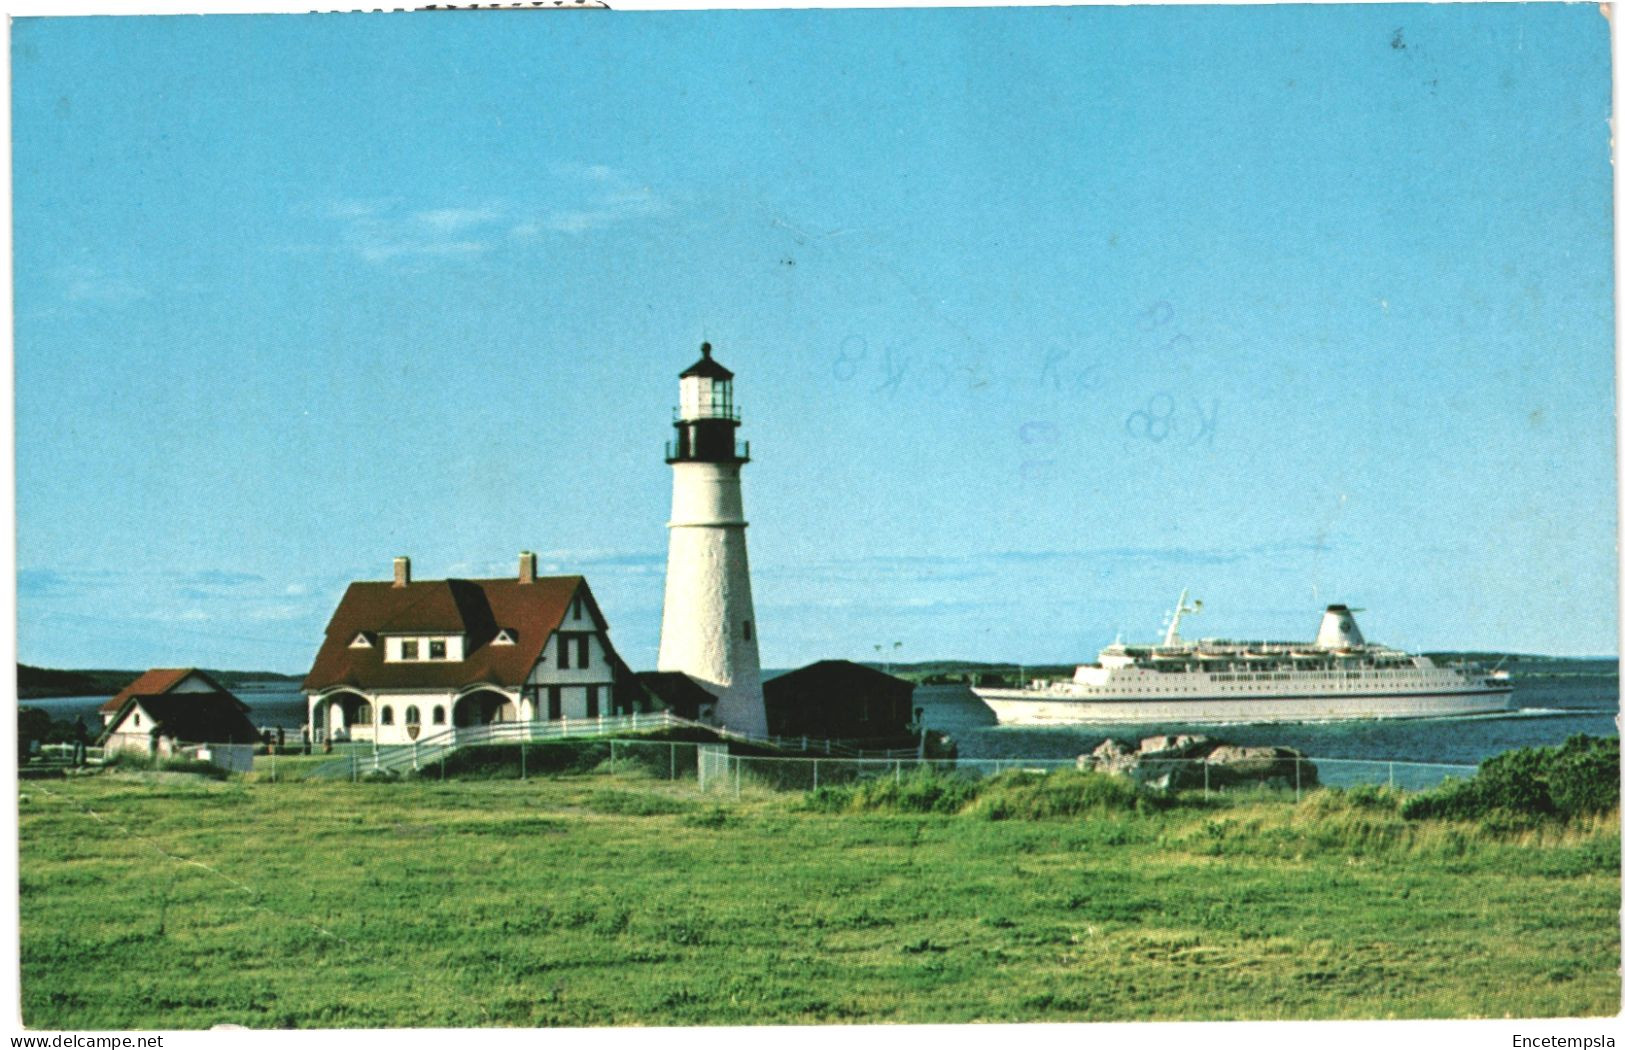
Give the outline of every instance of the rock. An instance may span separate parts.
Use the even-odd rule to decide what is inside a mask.
[[[1145,738],[1140,741],[1139,752],[1142,757],[1173,758],[1187,758],[1198,757],[1219,743],[1204,735],[1162,735]]]
[[[1225,743],[1206,736],[1193,734],[1152,736],[1141,740],[1137,749],[1124,742],[1108,737],[1089,754],[1077,756],[1077,768],[1131,777],[1139,784],[1160,790],[1215,789],[1252,784],[1263,784],[1289,788],[1318,785],[1316,766],[1295,748],[1274,746],[1246,747]]]
[[[1283,787],[1310,787],[1318,784],[1318,772],[1314,764],[1295,748],[1274,746],[1246,747],[1225,744],[1217,747],[1208,755],[1210,786],[1226,786],[1250,783],[1260,783]]]
[[[1111,738],[1107,738],[1088,755],[1079,755],[1077,761],[1077,769],[1092,770],[1109,773],[1124,773],[1132,769],[1139,762],[1139,757],[1134,747],[1122,741]]]

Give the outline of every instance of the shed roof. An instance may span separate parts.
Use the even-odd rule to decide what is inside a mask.
[[[790,671],[767,680],[763,684],[764,696],[770,699],[777,694],[798,693],[811,691],[863,689],[873,691],[913,692],[914,684],[906,680],[854,662],[843,660],[824,660]]]
[[[143,673],[100,707],[99,712],[106,714],[116,713],[131,696],[138,695],[156,696],[167,693],[195,674],[217,692],[229,692],[225,687],[206,673],[195,668],[153,668]]]

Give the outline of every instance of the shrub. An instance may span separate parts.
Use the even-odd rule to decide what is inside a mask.
[[[586,808],[601,814],[641,816],[666,815],[687,812],[693,808],[692,803],[656,794],[610,790],[601,790],[593,794],[586,802]]]
[[[26,762],[31,752],[31,744],[35,741],[44,741],[51,728],[52,723],[48,713],[40,709],[31,707],[19,708],[17,715],[18,735],[17,739],[19,762]]]
[[[1386,787],[1364,784],[1344,788],[1340,787],[1323,788],[1307,795],[1303,801],[1302,808],[1308,815],[1323,816],[1352,812],[1397,814],[1404,799],[1403,795]]]
[[[1438,787],[1408,798],[1399,811],[1407,819],[1474,819],[1498,812],[1565,819],[1615,809],[1619,803],[1619,738],[1598,739],[1580,733],[1559,747],[1525,748],[1502,753],[1485,760],[1472,778],[1465,780],[1448,779]]]
[[[229,775],[226,770],[210,762],[197,759],[181,757],[172,757],[164,760],[156,767],[162,771],[195,774],[218,780],[224,780]]]
[[[942,775],[923,767],[901,778],[887,776],[864,780],[849,785],[826,785],[808,794],[804,803],[806,808],[821,812],[872,812],[957,813],[975,798],[979,788],[976,783],[959,777]]]
[[[131,750],[120,750],[106,756],[103,764],[105,768],[127,771],[150,770],[155,769],[155,759],[149,754]]]
[[[730,819],[728,811],[720,807],[714,806],[710,809],[686,814],[681,819],[682,824],[689,827],[712,829],[722,828],[727,825]]]
[[[544,743],[486,745],[462,748],[443,759],[443,776],[450,778],[473,779],[517,779],[526,776],[590,773],[610,757],[609,743],[594,741],[559,741]],[[442,759],[426,764],[417,774],[423,778],[436,779],[442,776]]]
[[[1618,738],[1598,739],[1580,733],[1566,741],[1556,752],[1548,781],[1552,803],[1560,814],[1577,815],[1608,812],[1618,807],[1620,800],[1620,762]]]
[[[967,811],[995,820],[1010,819],[1038,819],[1075,816],[1092,812],[1138,810],[1169,804],[1164,797],[1141,788],[1127,778],[1094,772],[1059,770],[1048,774],[1013,772],[994,777],[983,784],[977,798]]]

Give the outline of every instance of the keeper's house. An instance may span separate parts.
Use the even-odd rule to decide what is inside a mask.
[[[639,710],[642,689],[610,644],[606,622],[582,576],[537,577],[535,555],[525,551],[516,577],[500,579],[412,581],[408,558],[395,558],[393,581],[351,583],[332,618],[313,667],[304,681],[312,741],[347,740],[406,743],[453,726],[472,726],[494,722],[594,718]]]

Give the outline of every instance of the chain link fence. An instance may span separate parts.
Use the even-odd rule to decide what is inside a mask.
[[[695,780],[701,792],[740,796],[744,791],[805,792],[880,778],[900,780],[925,772],[944,777],[983,779],[1014,771],[1042,774],[1081,767],[1074,758],[990,758],[924,759],[916,757],[769,756],[734,754],[727,744],[643,739],[601,739],[480,746],[434,756],[411,774],[430,780],[455,778],[502,779],[595,772],[670,781]],[[1448,778],[1472,777],[1477,766],[1392,760],[1278,757],[1216,763],[1201,759],[1143,758],[1117,771],[1156,790],[1200,791],[1211,794],[1263,785],[1293,792],[1296,796],[1320,786],[1344,788],[1367,785],[1415,792],[1435,787]],[[370,756],[358,752],[342,759],[348,779],[375,778]]]
[[[900,780],[927,770],[933,775],[981,779],[1016,770],[1041,774],[1080,767],[1076,759],[876,759],[748,756],[731,754],[722,746],[698,745],[694,770],[701,792],[724,792],[738,797],[746,789],[774,791],[814,791],[823,786],[845,785],[879,777]],[[1265,768],[1241,763],[1212,763],[1199,759],[1146,759],[1122,772],[1142,784],[1164,790],[1201,791],[1208,794],[1260,785],[1293,791],[1296,796],[1317,787],[1381,786],[1415,792],[1437,786],[1449,777],[1469,778],[1477,769],[1472,765],[1353,759],[1275,758]]]

